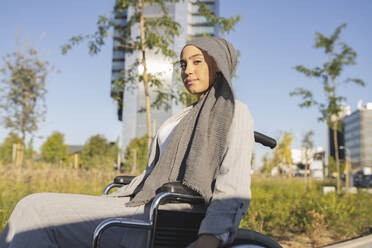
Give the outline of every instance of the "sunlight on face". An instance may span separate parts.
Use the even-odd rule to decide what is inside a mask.
[[[182,52],[181,62],[180,60],[182,70],[181,74],[183,82],[188,91],[192,94],[197,95],[198,99],[201,99],[214,81],[216,76],[215,77],[215,72],[210,76],[212,62],[213,60],[210,56],[206,57],[202,50],[194,46],[189,45],[185,47]]]

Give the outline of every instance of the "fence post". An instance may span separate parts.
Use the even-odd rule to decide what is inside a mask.
[[[78,153],[75,153],[74,156],[74,166],[76,170],[78,167]]]
[[[134,174],[136,171],[136,157],[137,157],[136,153],[136,149],[131,149],[131,150],[133,153],[133,162],[132,169],[131,173]]]

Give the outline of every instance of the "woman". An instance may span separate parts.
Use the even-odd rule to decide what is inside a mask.
[[[231,80],[237,63],[236,51],[226,40],[210,37],[193,39],[182,49],[181,58],[182,79],[188,91],[198,97],[198,101],[166,121],[159,130],[150,149],[147,169],[129,184],[107,197],[47,193],[35,194],[22,199],[16,206],[0,239],[0,247],[89,247],[94,228],[103,219],[110,217],[127,217],[145,220],[148,216],[148,206],[155,195],[155,191],[164,183],[178,181],[201,194],[208,206],[206,215],[200,226],[198,239],[190,246],[198,248],[212,248],[233,240],[240,221],[248,207],[250,198],[250,162],[254,138],[253,133],[253,120],[247,107],[235,99],[231,84]],[[139,230],[126,230],[113,228],[103,234],[102,247],[143,247],[145,240],[145,234]]]

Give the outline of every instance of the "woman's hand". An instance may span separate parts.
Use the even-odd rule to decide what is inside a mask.
[[[215,248],[219,247],[221,241],[213,235],[207,234],[203,234],[201,235],[200,235],[195,244],[193,248]]]

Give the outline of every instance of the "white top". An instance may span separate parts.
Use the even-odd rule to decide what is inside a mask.
[[[181,120],[191,109],[192,108],[188,108],[186,111],[182,111],[179,115],[177,115],[175,119],[173,119],[170,121],[166,122],[162,125],[161,126],[158,131],[158,137],[157,141],[160,149],[160,156],[162,153],[166,148],[169,142],[175,128]]]

